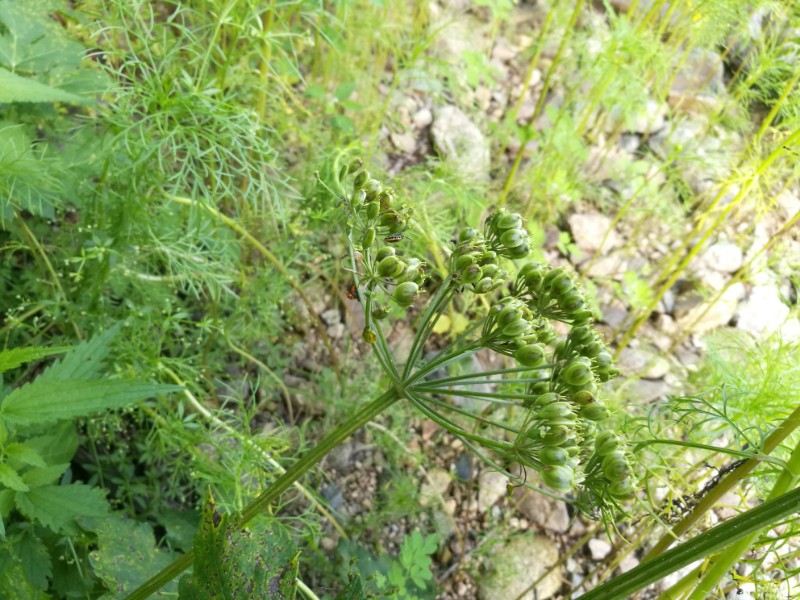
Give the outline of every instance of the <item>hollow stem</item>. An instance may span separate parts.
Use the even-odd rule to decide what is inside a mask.
[[[264,511],[301,477],[317,464],[335,447],[402,397],[397,389],[392,388],[363,407],[346,422],[336,428],[292,466],[243,510],[237,522],[237,527],[242,527],[253,518]],[[179,575],[193,563],[194,551],[190,550],[142,585],[129,595],[127,600],[143,600]]]

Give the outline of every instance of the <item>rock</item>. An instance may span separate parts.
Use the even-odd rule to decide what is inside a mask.
[[[425,507],[438,505],[442,501],[450,486],[452,479],[449,473],[443,469],[439,468],[432,468],[427,472],[426,476],[421,485],[419,495],[419,502],[420,506]]]
[[[601,311],[602,315],[602,322],[603,322],[613,328],[615,328],[622,324],[627,317],[629,312],[625,306],[619,300],[614,300],[607,306],[602,307]]]
[[[432,113],[430,109],[426,107],[422,108],[413,115],[412,120],[413,125],[418,129],[423,129],[430,125],[433,121],[433,117]]]
[[[326,325],[331,326],[339,324],[341,320],[341,316],[339,310],[336,308],[332,308],[327,310],[326,310],[320,314],[320,318]]]
[[[478,507],[481,512],[486,512],[501,498],[507,494],[507,487],[508,477],[496,471],[485,471],[479,476],[478,485]]]
[[[599,256],[592,263],[590,259],[584,261],[578,265],[578,268],[592,278],[600,278],[613,279],[617,281],[622,281],[625,273],[629,268],[629,259],[623,255],[622,251],[618,250],[607,254],[603,254]]]
[[[714,110],[719,106],[718,96],[724,91],[724,67],[720,55],[711,50],[701,49],[694,49],[677,73],[673,79],[668,96],[668,102],[673,108],[686,112],[702,113]]]
[[[611,544],[607,541],[602,539],[593,538],[588,541],[588,546],[591,558],[596,561],[602,560],[611,552],[612,548]]]
[[[406,154],[413,154],[416,149],[416,140],[414,135],[408,132],[402,133],[390,133],[390,140],[397,149]]]
[[[513,497],[517,510],[531,522],[540,528],[559,533],[567,532],[570,523],[570,519],[565,502],[551,498],[528,488],[521,486],[514,489]]]
[[[649,133],[654,133],[663,129],[666,124],[667,106],[649,98],[643,106],[639,106],[637,111],[632,114],[625,115],[621,106],[617,105],[610,110],[608,119],[605,120],[604,129],[608,134],[618,129],[627,132],[640,134]]]
[[[463,481],[469,481],[472,477],[473,466],[472,463],[472,453],[466,452],[460,454],[455,463],[455,472],[457,477]]]
[[[748,332],[758,337],[770,335],[780,329],[789,315],[790,309],[781,299],[778,289],[772,286],[754,286],[747,299],[741,303],[737,312],[737,328]]]
[[[464,177],[472,181],[481,182],[488,180],[490,164],[489,146],[483,135],[478,128],[465,113],[453,106],[445,106],[435,111],[431,134],[435,148],[452,167]]]
[[[575,213],[569,216],[567,220],[572,236],[578,248],[586,252],[594,252],[599,248],[604,236],[611,226],[612,220],[608,216],[596,213]],[[602,248],[607,251],[622,244],[622,239],[613,229],[608,235]]]
[[[676,304],[675,313],[677,323],[680,328],[685,331],[689,329],[696,333],[705,333],[711,330],[729,323],[736,313],[739,301],[744,296],[744,286],[740,283],[735,283],[726,290],[715,303],[702,302],[696,294],[692,293],[688,298],[684,296],[679,298]],[[686,302],[690,298],[695,298],[694,302]]]
[[[624,133],[619,136],[617,143],[618,147],[625,152],[632,154],[637,151],[641,143],[641,136],[636,134]]]
[[[629,571],[639,565],[639,561],[636,557],[631,554],[627,554],[619,563],[619,568],[622,573]]]
[[[328,336],[333,339],[337,339],[343,337],[345,333],[346,329],[345,324],[340,322],[328,327],[327,332]]]
[[[669,370],[669,364],[666,359],[650,349],[641,348],[626,347],[620,354],[618,361],[618,366],[622,374],[628,376],[636,376],[647,379],[661,379]]]
[[[538,580],[554,565],[558,562],[559,552],[555,544],[547,538],[539,536],[525,536],[514,539],[506,545],[498,547],[492,558],[494,570],[479,583],[478,595],[483,600],[513,599],[521,596],[533,582]],[[522,597],[528,599],[547,600],[560,591],[562,566],[558,565],[535,586],[535,588]]]
[[[630,380],[630,383],[621,388],[619,393],[626,399],[636,403],[637,406],[641,406],[663,398],[670,393],[670,387],[668,383],[663,380],[637,379],[639,380]]]
[[[703,255],[702,260],[708,268],[725,273],[733,273],[739,270],[742,266],[744,257],[741,249],[734,243],[727,241],[722,241],[714,244],[707,249]]]

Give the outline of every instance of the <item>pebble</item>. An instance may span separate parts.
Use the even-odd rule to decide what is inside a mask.
[[[490,158],[489,145],[479,128],[475,124],[463,111],[453,106],[444,106],[435,111],[431,134],[435,148],[452,167],[466,179],[473,181],[482,182],[489,179]]]
[[[588,546],[591,558],[596,561],[602,560],[611,552],[612,548],[611,544],[607,541],[602,539],[593,538],[588,541]]]
[[[392,143],[397,149],[406,154],[414,154],[416,147],[416,138],[411,132],[405,132],[401,133],[390,133],[390,139]]]
[[[725,273],[733,273],[739,270],[742,266],[744,258],[742,250],[735,244],[729,241],[722,241],[714,244],[707,249],[703,256],[703,262],[708,268]]]
[[[599,248],[604,236],[611,226],[612,218],[596,212],[589,213],[575,213],[569,216],[567,220],[571,233],[576,245],[582,250],[588,252],[594,252]],[[612,229],[602,246],[606,251],[622,245],[622,238]]]
[[[566,505],[563,501],[554,499],[522,486],[514,489],[513,499],[518,511],[537,527],[558,533],[564,533],[569,529],[570,519]]]
[[[741,303],[737,312],[737,327],[758,337],[770,335],[780,329],[788,317],[790,309],[781,299],[778,289],[772,286],[754,286],[747,299]]]
[[[423,129],[429,126],[433,122],[433,117],[432,113],[430,109],[425,107],[415,113],[412,118],[413,125],[418,129]]]
[[[485,471],[479,476],[478,485],[479,489],[478,494],[478,507],[481,512],[486,512],[499,500],[508,493],[506,486],[508,477],[496,471]]]
[[[427,472],[426,476],[421,485],[418,499],[419,503],[422,507],[426,507],[439,504],[443,499],[449,489],[452,479],[449,473],[443,469],[439,468],[432,468]]]

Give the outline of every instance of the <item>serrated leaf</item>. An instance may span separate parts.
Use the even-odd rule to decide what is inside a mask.
[[[90,415],[97,412],[109,409],[120,408],[159,394],[181,390],[180,386],[156,384],[118,380],[60,380],[52,381],[39,378],[15,390],[5,398],[0,406],[0,416],[7,421],[22,425],[41,424]]]
[[[153,575],[169,565],[176,557],[175,553],[164,551],[156,547],[152,527],[146,523],[136,522],[120,516],[113,516],[105,519],[91,518],[79,518],[78,523],[84,528],[97,534],[98,549],[90,553],[90,561],[95,573],[107,586],[111,593],[108,597],[115,598],[124,598]],[[153,596],[158,597],[174,596],[177,591],[177,582],[170,582]]]
[[[5,452],[8,459],[16,461],[23,464],[39,467],[45,467],[47,466],[43,458],[33,447],[26,443],[12,442],[5,446]]]
[[[50,431],[46,434],[29,438],[25,440],[25,444],[36,450],[43,459],[47,465],[67,463],[72,459],[77,449],[79,441],[75,429],[75,425],[71,422],[65,421],[55,426],[49,427]]]
[[[15,501],[17,509],[30,520],[35,520],[55,531],[68,534],[78,533],[78,528],[75,522],[76,518],[81,516],[96,517],[107,517],[110,508],[106,499],[103,490],[76,483],[62,486],[51,485],[34,488],[26,492],[16,492]]]
[[[42,347],[18,348],[0,351],[0,373],[16,368],[22,364],[40,359],[55,354],[62,353],[68,351],[70,347],[65,346],[61,347],[46,348]]]
[[[66,470],[69,466],[69,462],[47,466],[42,468],[34,468],[22,474],[22,479],[25,484],[32,488],[55,484]]]
[[[47,72],[57,67],[78,68],[83,50],[82,46],[68,37],[49,17],[50,2],[17,2],[10,0],[1,0],[0,5],[0,20],[6,29],[0,37],[0,62],[15,71],[19,70],[36,73]]]
[[[299,553],[291,540],[279,530],[272,528],[266,519],[253,521],[247,528],[239,529],[232,524],[229,515],[216,512],[213,501],[208,501],[204,509],[199,531],[195,538],[195,556],[192,576],[184,576],[180,581],[179,598],[186,600],[208,600],[221,597],[231,600],[249,600],[253,598],[264,598],[293,600],[295,596]]]
[[[29,490],[29,488],[21,478],[15,469],[4,463],[0,463],[0,484],[15,491],[25,492]]]
[[[19,563],[13,562],[0,569],[0,598],[5,598],[17,600],[50,600],[50,596],[42,590],[38,589],[29,582],[25,576],[22,566]]]
[[[351,564],[348,576],[348,585],[341,591],[337,595],[334,600],[364,600],[374,596],[368,594],[361,573],[356,569],[354,564]]]
[[[30,103],[49,102],[62,102],[74,104],[85,104],[91,100],[39,82],[34,80],[19,76],[5,69],[0,66],[0,103],[26,102]]]
[[[120,325],[118,324],[101,333],[94,336],[90,339],[81,343],[65,355],[63,359],[57,361],[46,370],[39,378],[50,381],[55,380],[85,380],[97,378],[101,373],[103,362],[108,355],[110,344],[119,331]]]
[[[41,589],[46,589],[48,585],[48,579],[52,572],[51,557],[43,541],[29,528],[14,542],[13,550],[17,557],[28,580],[32,585]]]

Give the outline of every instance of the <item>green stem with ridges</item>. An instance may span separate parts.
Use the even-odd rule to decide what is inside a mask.
[[[335,447],[402,397],[399,392],[392,388],[362,408],[346,422],[335,429],[318,444],[293,465],[268,488],[243,510],[237,522],[237,527],[242,527],[253,518],[264,511],[301,477],[317,464]],[[195,552],[189,551],[134,591],[126,600],[143,600],[179,575],[192,564]]]

